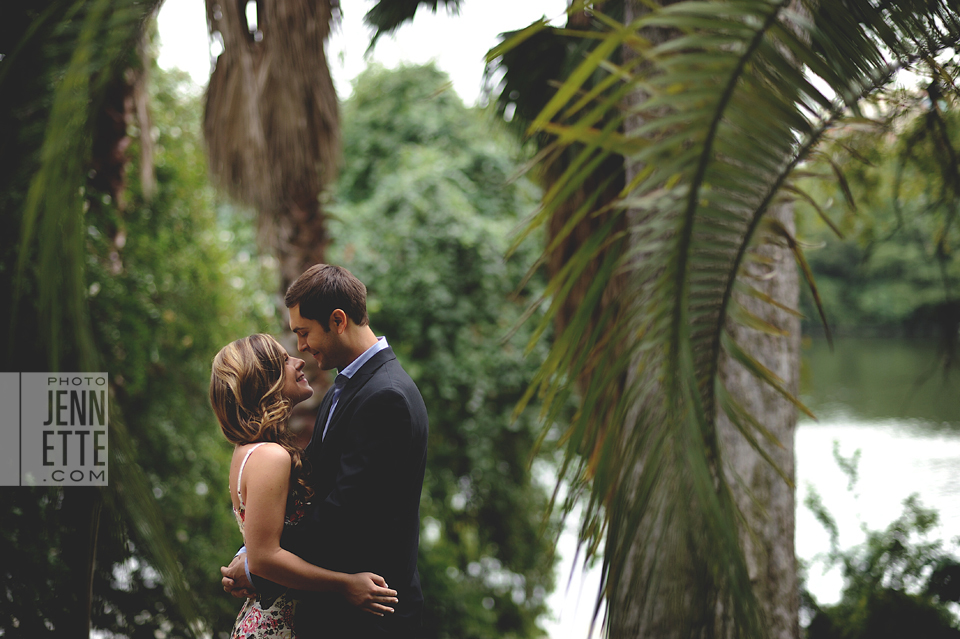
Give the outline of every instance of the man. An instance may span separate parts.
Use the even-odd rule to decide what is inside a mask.
[[[419,533],[419,502],[425,468],[428,418],[420,392],[398,362],[384,337],[377,338],[368,325],[365,286],[343,267],[319,264],[308,269],[289,288],[284,301],[289,311],[291,330],[297,335],[299,351],[312,354],[321,370],[339,369],[337,380],[321,404],[307,453],[312,467],[312,482],[316,492],[306,521],[282,545],[315,565],[342,572],[372,572],[384,577],[389,587],[398,592],[395,612],[378,618],[329,595],[303,594],[296,621],[298,637],[349,638],[384,637],[406,638],[415,636],[420,626],[423,601],[417,568]],[[225,589],[239,593],[246,587],[242,555],[223,571]]]

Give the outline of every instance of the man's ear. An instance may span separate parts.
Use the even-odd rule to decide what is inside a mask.
[[[336,309],[331,313],[329,326],[339,334],[342,334],[347,325],[347,317],[344,311],[340,309]]]

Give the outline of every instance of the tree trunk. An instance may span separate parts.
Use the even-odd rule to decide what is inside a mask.
[[[320,194],[336,177],[340,155],[338,102],[324,51],[333,15],[332,0],[297,0],[224,2],[205,0],[210,34],[224,43],[209,82],[204,121],[212,180],[226,193],[257,211],[262,243],[273,251],[279,262],[281,299],[288,286],[309,266],[323,262],[329,239]],[[307,375],[316,391],[314,399],[303,403],[295,413],[293,427],[297,429],[312,424],[311,413],[330,384],[329,376],[320,374],[312,358],[307,358]],[[247,17],[247,7],[256,8],[257,21],[254,25]],[[296,352],[293,340],[285,344],[290,352]]]
[[[697,544],[697,531],[680,531],[664,527],[664,514],[655,507],[651,511],[660,514],[643,523],[639,532],[613,519],[607,537],[607,553],[618,544],[633,544],[624,566],[615,568],[622,582],[608,586],[608,635],[617,639],[631,637],[655,638],[697,636],[733,638],[727,610],[703,602],[717,601],[716,585],[690,547]],[[751,582],[759,605],[763,627],[773,639],[799,638],[797,573],[794,549],[794,491],[752,447],[719,409],[716,432],[723,452],[724,472],[744,520],[738,532]],[[725,358],[720,364],[720,377],[734,399],[777,437],[784,447],[768,451],[787,477],[794,478],[794,433],[797,410],[771,387],[760,382],[738,364]],[[784,380],[784,386],[795,395],[798,389],[800,327],[798,318],[756,299],[739,296],[736,300],[757,316],[786,331],[786,337],[774,337],[727,321],[729,334],[745,350]],[[766,244],[757,251],[772,259],[777,276],[749,282],[787,307],[797,308],[799,281],[790,250]],[[638,575],[648,575],[655,559],[657,580],[643,602],[627,598],[634,589],[624,586]],[[626,0],[624,24],[649,10],[641,0]],[[792,231],[794,227],[792,205],[768,211]],[[640,116],[633,115],[624,120],[625,135],[643,124]],[[665,42],[673,34],[659,30],[643,34],[653,42]],[[629,183],[641,168],[627,160],[625,181]],[[628,217],[631,228],[643,220],[644,211],[629,211]],[[759,266],[750,263],[740,277],[757,277]],[[634,95],[627,101],[633,105],[642,103],[644,95]],[[649,282],[631,282],[630,286],[646,287]],[[634,54],[625,49],[625,57]],[[658,549],[649,553],[652,544]]]
[[[282,291],[311,264],[322,261],[328,238],[319,196],[336,177],[340,157],[338,102],[323,49],[329,33],[332,10],[330,1],[312,2],[304,0],[222,3],[206,0],[210,32],[223,41],[223,49],[209,82],[204,121],[212,178],[227,194],[257,210],[262,230],[280,262]],[[255,5],[258,20],[255,26],[247,20],[247,4]]]
[[[718,431],[724,451],[725,470],[739,508],[744,515],[746,527],[739,531],[750,576],[770,639],[796,639],[799,635],[799,599],[795,550],[795,492],[750,445],[721,411],[718,417]],[[795,481],[794,442],[798,410],[769,385],[761,383],[738,363],[727,359],[721,362],[721,376],[727,388],[736,400],[780,441],[782,448],[767,446],[767,451],[787,477]],[[798,318],[759,300],[740,295],[737,300],[752,313],[785,331],[787,335],[779,338],[728,321],[728,329],[733,339],[757,360],[781,378],[786,389],[796,397],[799,389],[800,323]],[[756,288],[790,308],[798,308],[799,278],[793,256],[788,249],[766,244],[757,251],[772,259],[775,276],[749,282]],[[794,207],[788,203],[766,213],[794,232]],[[744,277],[758,276],[771,269],[748,263]]]

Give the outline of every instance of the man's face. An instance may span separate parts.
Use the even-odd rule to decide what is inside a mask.
[[[300,352],[311,354],[317,362],[321,370],[329,370],[339,367],[339,361],[338,354],[341,349],[339,335],[336,331],[326,331],[322,325],[316,320],[301,317],[299,310],[299,304],[289,308],[290,328],[297,336],[297,345]]]

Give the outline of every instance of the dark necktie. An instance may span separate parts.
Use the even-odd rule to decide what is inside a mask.
[[[342,374],[338,374],[335,380],[333,394],[330,409],[322,435],[322,440],[325,438],[329,427],[332,420],[332,416],[337,406],[340,394],[350,378],[349,378]]]

